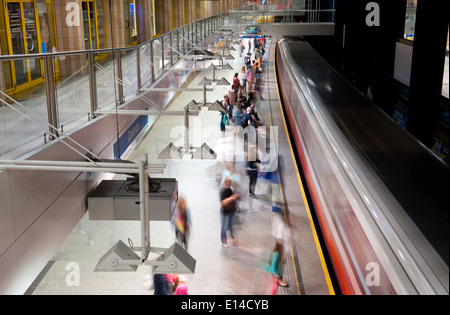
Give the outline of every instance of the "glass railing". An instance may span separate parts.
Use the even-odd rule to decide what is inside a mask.
[[[335,23],[335,1],[326,4],[329,6],[325,9],[319,0],[300,0],[293,4],[257,4],[247,5],[238,10],[233,10],[229,12],[229,25],[276,24],[316,23]]]
[[[223,14],[218,14],[189,24],[137,46],[124,48],[25,55],[0,55],[0,64],[25,63],[42,64],[44,83],[9,97],[4,90],[0,91],[0,159],[15,159],[28,154],[63,134],[69,134],[81,128],[89,121],[96,118],[100,109],[114,109],[140,96],[141,90],[150,88],[156,82],[181,59],[187,56],[192,49],[198,47],[197,44],[211,34],[223,27]],[[57,60],[63,70],[58,80],[53,79]]]
[[[334,23],[335,19],[335,9],[327,9],[325,10],[293,10],[285,11],[281,10],[263,11],[238,11],[230,12],[229,17],[229,25],[233,25],[237,26],[242,25],[275,24],[286,24],[309,23]]]

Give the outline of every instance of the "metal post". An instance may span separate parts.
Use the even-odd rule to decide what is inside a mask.
[[[59,125],[58,104],[56,87],[54,79],[54,70],[53,61],[54,59],[50,57],[49,63],[50,67],[50,77],[48,78],[51,78],[50,83],[51,92],[52,104],[52,112],[53,120],[52,118],[53,123],[54,133],[56,137],[60,136],[58,127]]]
[[[140,63],[141,65],[140,58],[140,48],[138,45],[136,48],[136,68],[137,74],[136,72],[137,82],[137,89],[136,94],[138,95],[140,94],[140,90],[142,86],[141,79],[141,72]]]
[[[146,215],[145,222],[145,233],[144,231],[146,241],[147,241],[148,246],[146,246],[148,253],[151,244],[150,241],[150,232],[149,211],[149,176],[146,172],[144,183],[144,191],[145,211]],[[148,154],[144,154],[144,158],[146,162],[146,167],[149,167],[148,160]]]
[[[311,3],[312,2],[308,1],[307,6],[308,13],[307,22],[311,23],[313,22],[312,17],[311,10],[312,6],[311,8]]]
[[[54,81],[53,66],[53,60],[51,56],[45,56],[44,59],[45,83],[47,103],[47,114],[49,126],[49,140],[54,140],[55,138],[53,135],[59,136],[58,129],[58,119],[56,101],[56,93]]]
[[[148,185],[148,177],[145,172],[145,168],[147,163],[147,154],[144,154],[143,158],[139,162],[139,182],[140,204],[140,212],[141,234],[141,258],[143,261],[147,259],[148,252],[147,251],[148,247],[146,243],[147,242],[146,238],[147,234],[146,229],[148,225],[147,220],[147,212],[146,205],[148,205],[147,201],[148,197],[148,190],[146,194],[145,187],[145,181],[147,181],[147,187]]]
[[[88,56],[88,67],[89,81],[90,103],[90,117],[95,119],[97,115],[95,113],[98,109],[98,103],[97,90],[96,77],[95,60],[95,56],[93,53],[89,53]]]
[[[153,45],[153,41],[151,41],[150,44],[150,54],[151,72],[151,82],[154,83],[155,81],[155,73],[154,60]]]
[[[50,73],[49,64],[49,58],[45,56],[44,61],[45,81],[46,98],[47,102],[47,116],[49,127],[50,134],[54,134],[53,133],[53,130],[52,125],[53,127],[52,119],[53,121],[52,114],[52,107],[50,94],[51,94],[50,82],[49,71]],[[49,138],[52,139],[52,136],[50,135]]]
[[[185,35],[185,31],[186,27],[183,27],[183,28],[182,32],[183,30],[182,39],[183,37],[182,42],[183,49],[182,52],[183,50],[183,55],[186,55],[186,44]]]
[[[172,31],[169,35],[170,45],[170,64],[173,68],[173,33]]]
[[[161,36],[161,53],[162,65],[162,69],[161,67],[162,72],[164,72],[165,64],[164,58],[165,60],[164,51],[164,36]]]
[[[187,34],[184,34],[184,39],[186,39],[187,43],[187,53],[190,49],[190,42],[189,37],[190,29],[190,25],[189,23],[186,27],[186,30]],[[186,52],[185,53],[186,55]]]
[[[177,50],[180,52],[181,51],[180,46],[180,29],[178,29],[177,32]],[[179,61],[180,57],[179,54],[177,58]]]
[[[206,83],[203,87],[203,97],[204,103],[202,104],[206,105],[207,102],[206,93],[207,92]]]
[[[195,45],[196,44],[198,43],[197,38],[197,22],[194,22],[193,25],[192,41]]]
[[[187,105],[184,109],[185,111],[184,119],[185,121],[185,127],[184,144],[184,152],[187,152],[189,149],[189,110]]]
[[[320,21],[320,6],[321,8],[320,0],[318,0],[317,3],[317,10],[316,17],[317,15],[316,22],[319,23]]]
[[[120,49],[115,52],[116,64],[116,83],[118,94],[118,100],[119,104],[123,104],[124,102],[123,86],[122,81],[123,83],[122,70],[121,53]]]
[[[200,32],[201,40],[203,40],[205,38],[204,33],[204,21],[203,19],[200,23]]]
[[[212,32],[212,20],[210,17],[208,20],[208,34],[209,36]]]

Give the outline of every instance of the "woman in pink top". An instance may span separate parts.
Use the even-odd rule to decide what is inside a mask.
[[[248,87],[247,91],[250,92],[252,88],[254,74],[252,69],[251,66],[248,70],[247,68],[247,81]]]
[[[176,289],[174,293],[174,295],[188,295],[188,289],[186,284],[184,283],[180,284],[179,284]]]

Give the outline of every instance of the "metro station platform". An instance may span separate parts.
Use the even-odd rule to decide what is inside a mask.
[[[276,40],[268,38],[265,48],[266,52],[263,61],[263,76],[260,95],[257,95],[256,108],[259,116],[268,133],[277,135],[269,150],[277,159],[277,169],[271,174],[278,178],[280,185],[275,187],[269,179],[258,178],[255,197],[248,196],[248,180],[243,161],[236,160],[235,173],[241,177],[241,197],[234,227],[234,234],[239,244],[222,247],[220,237],[220,206],[219,193],[221,176],[233,153],[233,126],[227,126],[223,134],[219,127],[221,116],[219,112],[202,109],[199,116],[189,118],[194,131],[192,140],[197,146],[205,143],[217,153],[217,159],[158,159],[159,155],[171,142],[178,146],[184,144],[177,128],[184,125],[184,118],[180,116],[161,116],[154,122],[145,135],[125,159],[137,162],[144,153],[148,155],[150,163],[167,165],[161,177],[176,178],[178,182],[179,196],[186,198],[191,215],[193,232],[189,242],[188,252],[196,261],[195,273],[186,275],[189,295],[249,295],[270,294],[272,282],[270,274],[264,268],[269,261],[275,238],[281,240],[284,246],[283,280],[289,283],[289,287],[278,287],[277,295],[325,295],[334,294],[329,274],[307,202],[293,152],[282,110],[277,88],[274,59]],[[144,278],[151,273],[151,266],[139,266],[136,272],[95,272],[94,269],[100,257],[120,239],[126,244],[140,245],[140,221],[100,221],[90,220],[88,211],[25,294],[38,295],[82,295],[86,294],[99,295],[153,295],[153,289],[148,290],[144,285]],[[150,225],[151,246],[169,248],[175,241],[174,229],[170,222],[152,221]],[[180,111],[192,99],[199,100],[203,98],[203,92],[178,92],[166,110]],[[227,61],[233,69],[216,71],[216,77],[224,77],[230,82],[243,65],[243,59],[239,55],[239,45],[235,44],[236,51],[230,52],[236,59]],[[214,91],[206,93],[208,101],[222,100],[230,86],[214,86]],[[210,68],[198,72],[186,87],[198,88],[201,79],[213,76]],[[272,198],[274,186],[279,198],[279,208],[273,207]],[[200,139],[194,135],[202,135]]]

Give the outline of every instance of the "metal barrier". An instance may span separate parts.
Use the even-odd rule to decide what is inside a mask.
[[[26,144],[30,151],[42,145],[42,141],[38,140],[42,135],[42,119],[48,123],[44,132],[44,141],[53,140],[61,135],[63,128],[72,132],[77,130],[88,120],[97,118],[99,109],[112,109],[141,95],[141,89],[148,88],[176,63],[183,58],[189,59],[194,57],[188,55],[193,48],[200,49],[197,44],[223,26],[224,14],[220,14],[196,21],[134,47],[37,54],[7,55],[0,56],[0,62],[26,61],[32,59],[41,59],[45,83],[33,88],[32,99],[27,92],[23,98],[18,94],[13,97],[0,90],[0,156],[12,151]],[[71,71],[58,81],[54,78],[56,60],[72,67]],[[36,119],[30,124],[31,116],[36,116],[41,120],[39,127]],[[148,101],[150,107],[156,105]],[[28,145],[34,141],[37,145]]]
[[[287,3],[283,4],[257,4],[247,5],[238,10],[233,10],[229,12],[230,18],[230,25],[247,25],[252,24],[256,25],[265,24],[285,24],[308,23],[334,23],[335,19],[335,0],[330,3],[323,3],[319,0],[305,0],[301,1],[296,1],[296,4]],[[324,5],[329,7],[324,9]]]

